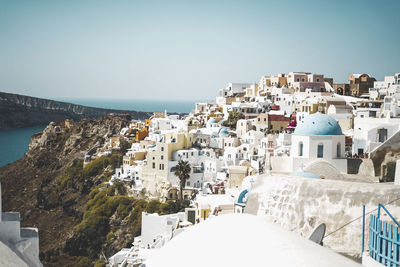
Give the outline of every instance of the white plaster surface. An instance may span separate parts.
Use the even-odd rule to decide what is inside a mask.
[[[380,184],[306,178],[283,175],[277,175],[269,176],[259,176],[250,194],[245,212],[264,217],[271,221],[279,224],[285,229],[294,231],[308,238],[315,227],[324,222],[327,227],[326,235],[334,231],[334,233],[324,238],[324,246],[328,246],[336,251],[356,256],[361,255],[362,227],[362,205],[366,205],[366,212],[372,211],[376,215],[379,202],[385,204],[400,198],[400,186],[396,186],[392,183]],[[400,199],[390,204],[385,205],[395,218],[400,218]],[[366,233],[365,244],[368,244],[368,230],[370,215],[367,213],[365,227]],[[381,217],[384,221],[391,222],[390,218],[383,212]],[[343,228],[340,228],[350,222],[352,222]]]
[[[22,259],[13,252],[10,248],[0,241],[0,266],[5,267],[16,267],[14,266],[23,267],[28,266]]]
[[[394,184],[396,185],[400,185],[400,160],[397,160],[396,162],[395,177]]]
[[[154,251],[149,257],[145,267],[157,267],[172,266],[176,267],[219,266],[239,267],[248,266],[281,266],[318,267],[322,266],[333,267],[362,266],[357,263],[330,250],[301,237],[296,234],[284,230],[275,224],[266,221],[259,217],[247,214],[230,214],[215,217],[189,228],[166,244],[163,248]]]
[[[368,252],[364,252],[362,256],[362,265],[368,267],[383,267],[386,266],[376,261],[372,258],[369,256]]]

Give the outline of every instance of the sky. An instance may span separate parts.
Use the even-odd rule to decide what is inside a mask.
[[[368,73],[378,80],[400,71],[400,1],[396,0],[296,1],[273,0],[269,1],[172,1],[82,1],[30,1],[0,0],[0,91],[49,98],[143,99],[180,100],[213,99],[218,94],[218,89],[226,87],[229,82],[258,82],[261,76],[296,71],[308,71],[334,78],[334,82],[346,82],[349,73]]]

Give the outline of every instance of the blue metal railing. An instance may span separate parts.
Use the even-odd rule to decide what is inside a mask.
[[[400,267],[400,232],[399,234],[400,225],[383,205],[379,204],[378,208],[378,212],[377,216],[370,214],[369,239],[369,255],[378,262],[383,264],[387,266],[396,267]],[[395,225],[385,222],[380,219],[380,214],[381,208],[386,212],[393,221]]]
[[[384,210],[389,216],[397,225],[399,228],[400,226],[400,225],[396,220],[391,214],[384,206],[385,205],[379,204],[378,207],[378,212],[377,217],[379,220],[380,216],[380,208],[383,208]]]

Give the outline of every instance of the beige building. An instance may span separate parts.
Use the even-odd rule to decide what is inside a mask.
[[[268,113],[261,113],[257,116],[255,126],[257,131],[264,131],[269,128],[268,123]]]
[[[250,163],[245,161],[239,166],[229,166],[228,171],[228,187],[230,188],[241,187],[244,178],[250,175],[254,175],[256,174],[256,170],[255,169],[251,167]]]
[[[130,151],[124,156],[123,157],[123,165],[126,166],[130,166],[137,165],[135,162],[135,161],[140,160],[144,160],[146,156],[147,152],[145,151]]]
[[[168,180],[168,174],[169,170],[168,161],[172,159],[172,153],[176,150],[192,148],[193,138],[193,134],[189,133],[181,133],[171,132],[164,134],[161,140],[148,149],[148,152],[146,156],[146,163],[143,168],[142,177],[142,184],[147,189],[151,196],[167,196],[167,193],[171,183]]]
[[[228,173],[229,180],[228,187],[231,188],[240,187],[244,178],[247,176],[248,176],[248,167],[246,166],[229,166]]]
[[[238,137],[242,137],[243,136],[250,130],[251,130],[252,124],[250,120],[240,119],[242,120],[238,120],[236,126],[236,132]]]
[[[328,96],[326,97],[321,97],[318,102],[318,111],[326,114],[331,104],[332,105],[336,105],[334,106],[338,109],[343,109],[347,107],[347,104],[344,98],[340,97]],[[352,108],[350,107],[349,107],[350,109]]]

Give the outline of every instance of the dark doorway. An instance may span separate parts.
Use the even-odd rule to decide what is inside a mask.
[[[378,132],[379,138],[379,142],[385,142],[387,139],[387,129],[381,128],[383,129],[379,129]]]

